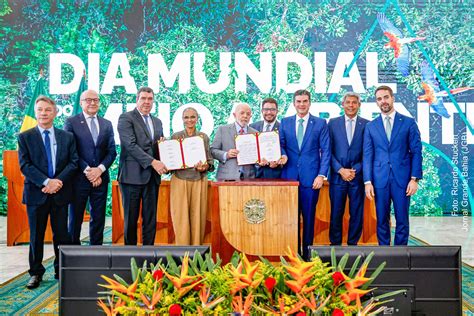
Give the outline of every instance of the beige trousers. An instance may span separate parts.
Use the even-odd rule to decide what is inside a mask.
[[[173,175],[170,184],[170,208],[175,236],[175,241],[177,245],[201,245],[203,241],[205,231],[207,207],[208,185],[207,177],[197,181],[185,180],[180,179]]]

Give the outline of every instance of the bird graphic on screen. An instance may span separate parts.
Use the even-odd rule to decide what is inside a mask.
[[[394,56],[396,60],[397,66],[398,71],[405,77],[409,75],[410,65],[410,48],[405,44],[411,43],[416,41],[420,41],[425,39],[425,37],[405,38],[399,29],[396,28],[390,20],[386,18],[385,14],[381,13],[378,13],[377,18],[379,24],[384,34],[390,41],[383,46],[386,48],[390,48],[394,49]]]
[[[450,116],[445,107],[443,103],[443,97],[449,96],[446,90],[440,91],[439,84],[435,76],[434,72],[426,60],[421,63],[422,86],[424,90],[424,94],[418,97],[418,100],[422,101],[426,101],[433,109],[437,114],[446,118],[449,118]],[[462,87],[460,88],[450,89],[449,91],[452,95],[464,92],[473,89],[472,87]]]

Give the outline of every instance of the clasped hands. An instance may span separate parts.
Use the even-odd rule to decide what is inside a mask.
[[[102,182],[102,180],[101,176],[103,172],[102,171],[99,167],[88,167],[90,168],[86,169],[85,174],[87,178],[91,183],[93,187],[98,187]]]
[[[54,194],[58,192],[62,187],[63,186],[63,182],[61,180],[57,179],[49,179],[47,185],[42,188],[42,192],[48,194]]]
[[[341,168],[338,172],[341,176],[343,180],[348,182],[353,180],[354,179],[356,175],[356,171],[355,169]]]

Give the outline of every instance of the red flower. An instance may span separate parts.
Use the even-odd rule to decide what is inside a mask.
[[[159,269],[154,272],[153,273],[153,278],[157,281],[161,280],[163,276],[163,271],[160,269]]]
[[[338,286],[339,285],[345,280],[343,274],[339,272],[335,272],[334,274],[333,272],[332,279],[333,277],[334,286]]]
[[[269,278],[265,279],[264,284],[268,291],[271,292],[272,292],[272,291],[276,284],[276,280],[272,277],[267,277]]]
[[[299,312],[295,315],[298,316],[306,316],[306,313],[304,312]]]
[[[198,291],[202,288],[204,284],[202,282],[197,284],[193,287],[193,290]],[[198,277],[196,281],[196,283],[202,280],[202,277]]]
[[[182,310],[179,304],[174,304],[170,306],[169,311],[170,316],[180,316],[182,312]]]
[[[344,316],[344,314],[342,310],[336,308],[336,309],[333,310],[332,316]]]

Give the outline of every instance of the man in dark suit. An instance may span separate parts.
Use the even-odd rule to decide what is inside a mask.
[[[219,161],[219,163],[216,176],[218,180],[241,180],[255,178],[255,165],[247,165],[239,166],[237,163],[237,159],[238,151],[235,147],[235,137],[240,134],[254,133],[258,132],[247,124],[252,116],[250,106],[245,103],[241,103],[236,106],[233,114],[236,122],[227,125],[219,126],[215,135],[213,142],[210,147],[212,156]]]
[[[349,197],[349,210],[350,218],[347,245],[357,245],[361,235],[363,226],[364,186],[362,172],[363,138],[365,126],[369,121],[357,115],[361,104],[360,97],[357,93],[350,92],[345,94],[342,101],[343,105],[344,115],[330,120],[328,125],[331,142],[331,158],[330,189],[331,211],[329,237],[332,245],[341,245],[342,241],[342,225],[346,202],[347,197]]]
[[[72,197],[72,178],[77,168],[78,160],[74,138],[71,133],[53,127],[53,122],[57,112],[57,107],[53,100],[45,96],[39,96],[35,102],[35,115],[38,126],[19,134],[18,138],[19,152],[19,160],[21,171],[25,177],[23,197],[23,202],[26,206],[30,230],[29,269],[30,278],[27,284],[28,290],[38,287],[46,270],[42,264],[45,232],[49,215],[53,234],[53,242],[55,254],[54,266],[55,270],[55,278],[59,279],[59,267],[58,246],[69,243],[67,228],[67,205]]]
[[[367,124],[364,135],[363,156],[363,173],[366,196],[371,200],[375,197],[377,221],[377,236],[379,245],[390,245],[390,215],[391,203],[393,202],[396,224],[394,245],[407,245],[409,234],[409,209],[410,197],[415,194],[418,188],[418,182],[422,175],[422,149],[420,133],[415,120],[396,112],[394,108],[394,98],[392,89],[387,86],[379,86],[375,92],[376,102],[382,112],[380,116]]]
[[[126,245],[137,245],[137,225],[141,202],[142,210],[142,245],[153,245],[155,239],[157,202],[159,186],[161,182],[161,175],[167,172],[165,165],[159,160],[157,141],[163,137],[162,121],[150,114],[154,100],[154,91],[148,87],[141,87],[137,93],[136,108],[121,115],[118,121],[118,132],[120,137],[121,147],[118,180],[120,184],[124,214],[124,239]]]
[[[116,151],[113,130],[111,122],[97,115],[100,101],[98,94],[93,90],[86,90],[81,94],[80,101],[83,112],[67,119],[65,123],[64,129],[74,134],[79,158],[79,169],[74,179],[76,189],[69,210],[69,222],[68,229],[72,244],[80,245],[80,234],[86,205],[88,200],[90,207],[90,219],[89,233],[91,245],[102,245],[106,208],[108,184],[110,179],[108,170],[116,157]]]
[[[262,103],[262,112],[263,120],[250,124],[250,126],[259,132],[278,131],[280,124],[277,118],[278,110],[278,106],[277,101],[273,98],[265,98]],[[276,162],[270,162],[264,161],[262,165],[256,165],[256,178],[276,179],[281,177],[281,166]]]
[[[282,172],[282,178],[286,179],[299,181],[299,196],[298,207],[303,219],[303,230],[302,243],[299,234],[299,252],[304,258],[308,258],[308,246],[313,243],[314,235],[315,210],[319,195],[319,189],[322,187],[324,179],[328,174],[330,162],[330,140],[327,125],[325,120],[314,116],[309,113],[311,102],[309,91],[303,90],[299,90],[294,93],[293,101],[297,114],[293,116],[284,118],[281,122],[280,127],[280,141],[282,153],[282,157],[278,163],[284,164]]]

